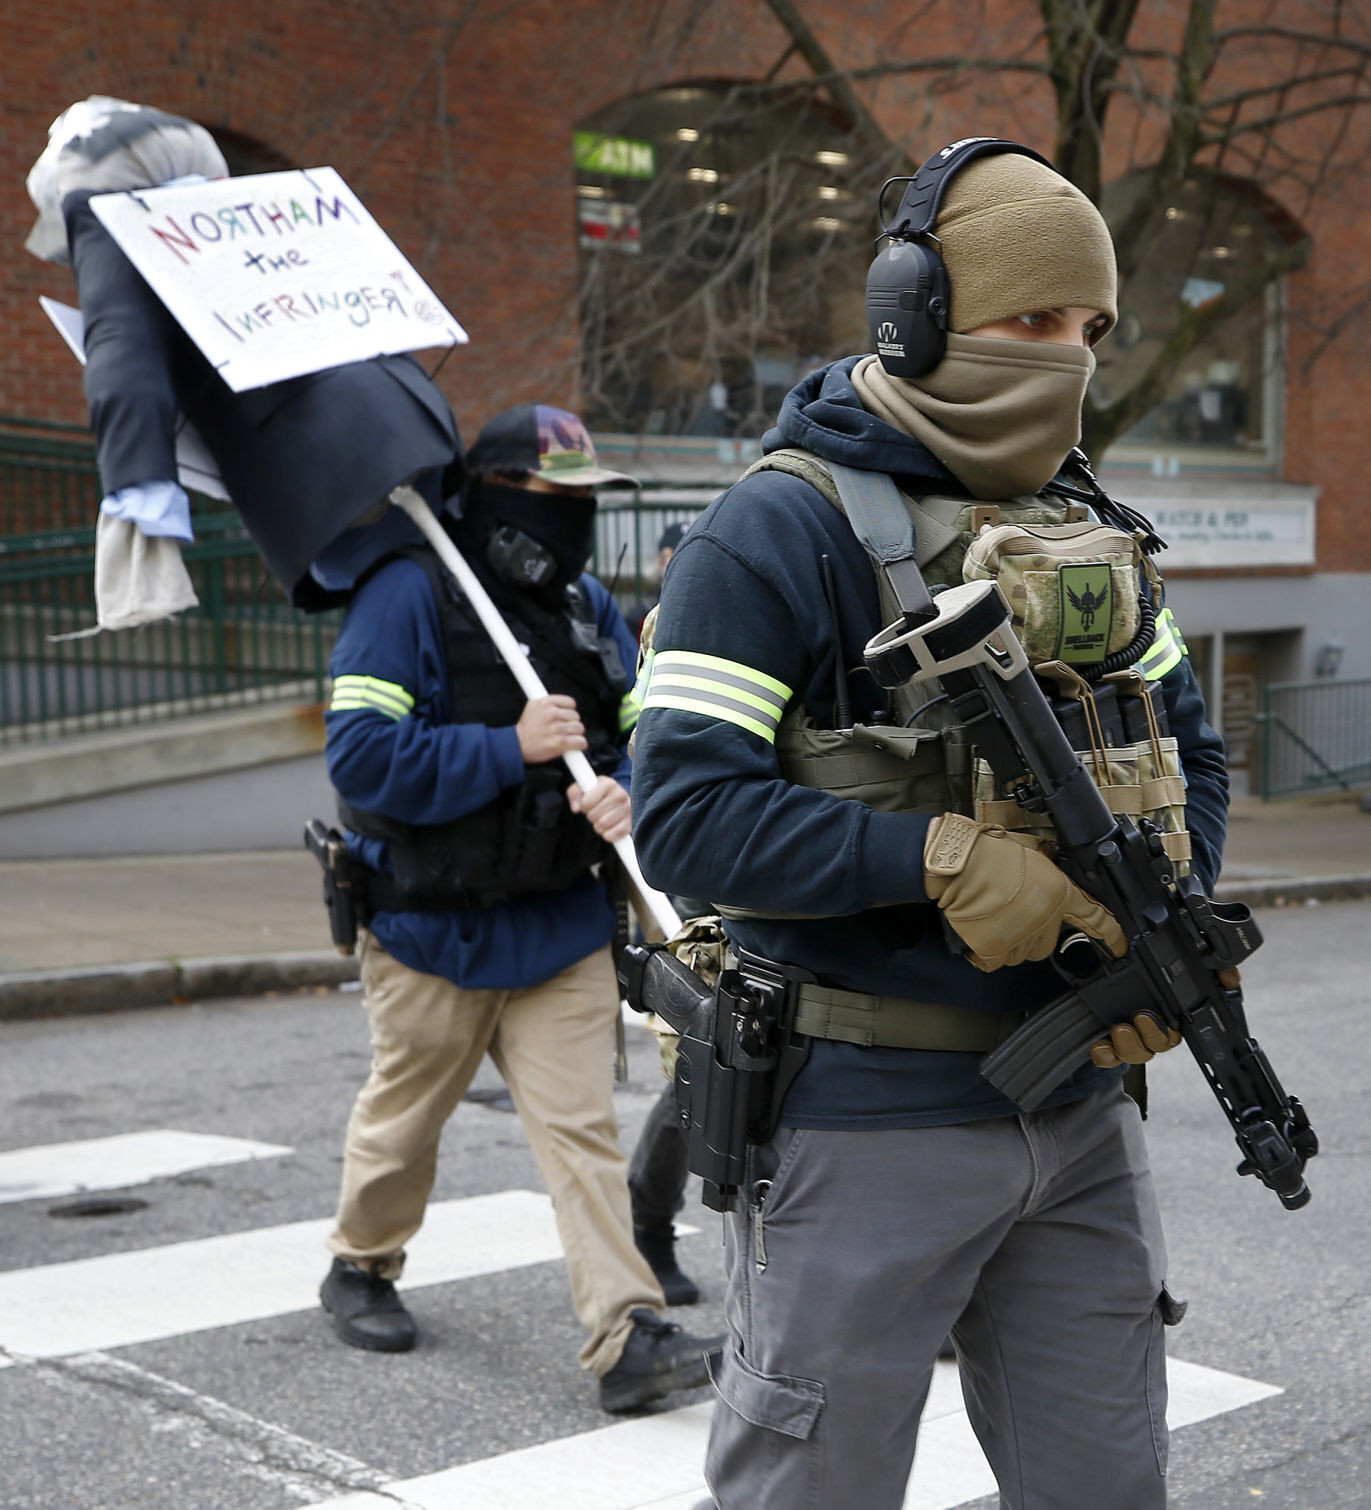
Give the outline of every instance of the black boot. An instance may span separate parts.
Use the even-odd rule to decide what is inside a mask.
[[[662,1287],[667,1304],[671,1306],[694,1305],[700,1300],[698,1285],[680,1269],[676,1255],[674,1226],[670,1218],[642,1217],[635,1213],[633,1229],[635,1243]]]
[[[708,1382],[705,1354],[720,1347],[723,1338],[692,1336],[643,1307],[630,1312],[634,1324],[618,1362],[600,1380],[600,1404],[605,1411],[616,1413],[636,1409],[675,1391],[695,1388]]]
[[[321,1288],[320,1298],[325,1310],[330,1313],[339,1336],[349,1345],[368,1350],[398,1353],[412,1349],[417,1341],[417,1329],[413,1318],[398,1296],[394,1283],[374,1271],[336,1257]]]

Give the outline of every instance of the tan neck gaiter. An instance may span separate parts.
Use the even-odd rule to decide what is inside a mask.
[[[1081,405],[1096,359],[1089,348],[1048,343],[949,334],[945,356],[933,371],[917,379],[898,379],[887,374],[876,356],[867,357],[853,368],[852,381],[864,408],[925,445],[979,500],[1003,500],[1036,492],[1052,478],[1080,437]]]

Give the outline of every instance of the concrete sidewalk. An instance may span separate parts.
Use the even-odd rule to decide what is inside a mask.
[[[338,955],[330,944],[317,864],[302,850],[15,861],[0,866],[0,1019],[107,1010],[338,983],[356,977],[356,960]],[[1360,812],[1357,797],[1340,794],[1268,804],[1249,798],[1235,798],[1219,898],[1267,905],[1371,895],[1371,813]]]

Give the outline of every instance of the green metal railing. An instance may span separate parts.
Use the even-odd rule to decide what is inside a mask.
[[[304,617],[283,600],[236,514],[214,500],[192,496],[195,542],[182,551],[200,606],[174,619],[115,634],[62,639],[94,624],[94,527],[101,490],[90,437],[74,427],[0,418],[0,747],[264,702],[321,700],[339,614]]]
[[[658,542],[664,528],[671,523],[690,523],[711,502],[715,492],[708,489],[645,488],[639,493],[602,493],[597,510],[595,544],[589,569],[608,585],[613,584],[616,598],[626,610],[640,604],[646,595],[654,595],[660,585],[657,574]],[[697,495],[690,501],[681,501],[686,492]]]
[[[1263,708],[1256,716],[1259,731],[1257,785],[1263,799],[1336,787],[1348,790],[1371,782],[1371,679],[1346,681],[1326,680],[1268,685],[1263,692]]]
[[[114,634],[62,639],[94,624],[94,525],[102,492],[90,435],[82,427],[0,416],[0,747],[262,702],[323,699],[328,660],[341,615],[302,616],[283,600],[235,512],[222,503],[192,495],[195,542],[182,549],[200,606],[172,620]],[[607,495],[601,500],[592,566],[631,613],[656,589],[657,539],[667,523],[690,521],[708,502],[709,490]]]

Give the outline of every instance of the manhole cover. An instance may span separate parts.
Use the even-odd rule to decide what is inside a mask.
[[[48,1208],[48,1215],[57,1218],[96,1217],[132,1213],[146,1209],[148,1202],[135,1197],[114,1195],[102,1196],[81,1196],[62,1201]]]

